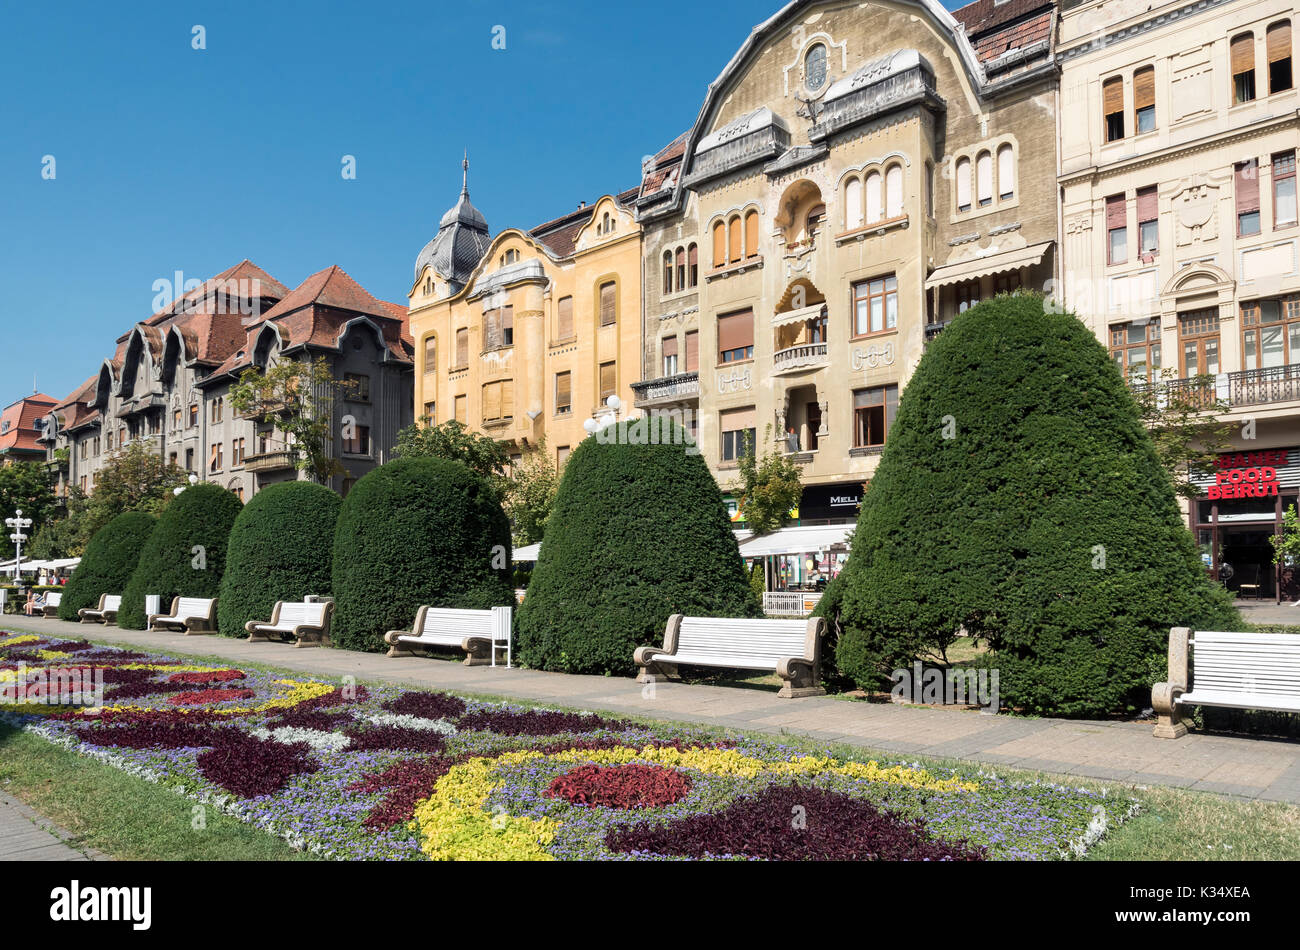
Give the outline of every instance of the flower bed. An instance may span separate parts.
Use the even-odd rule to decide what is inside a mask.
[[[1107,829],[1136,811],[1130,800],[1074,788],[923,768],[914,764],[845,760],[813,755],[770,741],[719,738],[716,733],[669,724],[647,725],[602,716],[490,702],[393,686],[346,687],[295,674],[237,669],[68,641],[0,633],[0,715],[47,739],[167,787],[325,856],[352,859],[554,859],[929,860],[1046,859],[1082,855]],[[105,688],[102,707],[47,706],[51,671],[76,669],[101,675]],[[25,703],[11,702],[21,686]]]

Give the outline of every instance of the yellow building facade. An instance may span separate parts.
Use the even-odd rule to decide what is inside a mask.
[[[507,445],[514,458],[544,442],[550,455],[560,466],[587,433],[584,422],[627,414],[634,402],[631,384],[640,380],[642,349],[640,331],[642,233],[624,196],[609,195],[529,231],[510,227],[490,239],[486,221],[470,202],[466,185],[457,204],[443,217],[438,233],[418,258],[409,300],[411,327],[416,346],[415,413],[434,425],[454,419]]]

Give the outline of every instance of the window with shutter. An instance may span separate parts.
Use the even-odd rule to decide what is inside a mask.
[[[1255,100],[1254,47],[1254,33],[1243,33],[1233,38],[1230,45],[1230,68],[1232,75],[1234,104]]]
[[[900,218],[903,214],[903,171],[901,166],[893,165],[886,171],[886,216],[891,219]]]
[[[688,249],[688,287],[695,288],[698,283],[699,266],[698,251],[698,245],[692,243]]]
[[[514,414],[513,385],[513,379],[505,380],[500,383],[501,391],[501,410],[503,419],[512,419]]]
[[[719,413],[719,427],[721,438],[721,460],[732,461],[739,459],[742,454],[754,454],[756,445],[756,430],[757,414],[754,406],[740,409],[726,410]]]
[[[501,312],[501,335],[502,345],[507,346],[513,346],[513,305],[507,305]]]
[[[991,204],[993,192],[993,181],[992,158],[989,152],[985,151],[978,155],[976,163],[977,191],[977,199],[979,207],[985,207]]]
[[[572,408],[571,372],[556,373],[555,382],[556,415],[570,414]]]
[[[759,252],[759,217],[757,211],[751,209],[745,216],[744,234],[745,256],[749,258],[756,257]]]
[[[661,346],[663,361],[663,376],[669,376],[676,375],[678,371],[678,340],[676,336],[671,336],[663,338]]]
[[[686,286],[686,256],[684,248],[678,248],[676,252],[676,286],[679,291]]]
[[[883,183],[881,175],[877,172],[870,172],[865,179],[866,203],[866,221],[870,225],[883,219],[883,194],[882,187]]]
[[[491,350],[500,346],[501,339],[500,326],[500,311],[493,309],[485,312],[483,316],[483,337],[482,346],[483,350]]]
[[[616,393],[616,366],[614,362],[606,362],[599,365],[600,401],[602,405],[608,397]]]
[[[614,282],[608,282],[601,285],[599,291],[599,302],[600,326],[606,326],[614,324],[616,320],[616,301],[615,292],[616,286]]]
[[[1108,247],[1108,263],[1112,265],[1127,262],[1126,202],[1124,194],[1119,194],[1106,198],[1106,216]]]
[[[1290,21],[1280,21],[1269,26],[1266,34],[1269,75],[1269,92],[1272,94],[1291,89],[1293,85],[1292,64],[1292,38]]]
[[[998,160],[998,183],[997,187],[1000,201],[1006,201],[1013,198],[1016,190],[1014,150],[1011,144],[1004,144],[999,147],[997,154]]]
[[[461,328],[456,331],[456,369],[462,369],[468,367],[469,361],[469,332],[468,328]]]
[[[1156,186],[1151,186],[1137,190],[1136,194],[1137,214],[1139,230],[1139,254],[1142,261],[1150,263],[1158,253],[1158,190]]]
[[[467,395],[455,395],[454,402],[454,420],[464,425],[468,425],[467,404]]]
[[[572,339],[575,335],[573,313],[573,297],[562,297],[557,303],[557,339],[561,341]]]
[[[436,355],[437,351],[436,342],[436,337],[431,336],[425,339],[424,350],[424,367],[423,371],[425,375],[436,373]]]
[[[665,251],[663,257],[662,293],[666,295],[673,292],[673,280],[672,251]]]
[[[1123,81],[1122,77],[1117,76],[1107,79],[1103,84],[1102,90],[1103,104],[1103,117],[1107,142],[1114,141],[1124,138]]]
[[[861,179],[855,176],[849,179],[845,187],[845,215],[844,226],[846,231],[856,230],[862,226],[864,218],[863,209],[863,191]]]
[[[754,323],[752,309],[718,317],[719,364],[751,359],[754,353]]]
[[[1134,126],[1138,134],[1155,130],[1155,71],[1153,65],[1137,70],[1134,74],[1134,111],[1135,117]]]
[[[685,333],[685,372],[697,372],[699,368],[699,336],[698,331],[692,330]]]
[[[735,263],[742,259],[743,252],[742,239],[742,222],[740,216],[731,218],[728,224],[728,263]]]
[[[720,268],[727,264],[726,245],[726,225],[720,221],[713,226],[713,268]]]
[[[1296,150],[1287,152],[1274,154],[1272,158],[1272,175],[1274,194],[1274,227],[1283,227],[1297,224],[1296,157]]]
[[[499,420],[501,416],[501,385],[498,381],[482,385],[482,417],[485,422]]]
[[[970,178],[971,164],[968,158],[963,157],[958,160],[955,167],[957,210],[960,214],[971,210],[971,183]]]
[[[1234,178],[1238,236],[1252,236],[1260,233],[1260,213],[1258,162],[1254,159],[1236,164]]]

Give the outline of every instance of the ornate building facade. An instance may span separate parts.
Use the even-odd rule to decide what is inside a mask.
[[[483,215],[470,202],[466,177],[459,201],[442,218],[436,235],[418,257],[410,297],[410,321],[416,349],[416,412],[434,425],[453,419],[507,444],[513,458],[544,443],[558,465],[588,433],[583,424],[632,409],[632,383],[640,379],[641,230],[628,203],[636,192],[608,196],[528,231],[510,227],[491,238]]]
[[[41,438],[63,494],[72,486],[87,494],[94,491],[96,473],[115,454],[136,441],[201,479],[224,485],[244,500],[269,483],[308,477],[296,468],[297,453],[279,428],[237,415],[230,403],[230,389],[245,368],[255,365],[264,368],[284,360],[325,359],[333,377],[354,385],[332,403],[334,437],[330,449],[346,471],[329,486],[344,493],[356,479],[387,459],[398,430],[412,421],[411,392],[413,350],[402,306],[376,300],[337,266],[314,274],[292,291],[246,260],[187,293],[119,338],[113,357],[105,359],[98,372],[46,415]]]
[[[888,437],[899,395],[927,344],[954,315],[981,298],[1020,287],[1050,289],[1057,264],[1056,123],[1052,4],[1027,0],[982,0],[951,14],[936,2],[803,2],[789,4],[756,28],[710,87],[694,125],[645,164],[635,207],[644,235],[643,381],[636,386],[638,408],[648,411],[679,411],[696,420],[700,449],[724,488],[732,481],[746,442],[788,453],[801,462],[805,486],[801,521],[851,521]]]
[[[1060,186],[1062,198],[1064,302],[1093,328],[1133,384],[1227,404],[1235,451],[1222,457],[1219,471],[1200,479],[1206,494],[1188,505],[1188,517],[1208,563],[1233,589],[1274,596],[1288,573],[1274,569],[1269,538],[1280,526],[1282,511],[1300,495],[1300,229],[1297,222],[1295,162],[1300,135],[1300,100],[1293,74],[1293,4],[1285,0],[1116,3],[1093,0],[1062,5],[1058,54],[1061,63]]]

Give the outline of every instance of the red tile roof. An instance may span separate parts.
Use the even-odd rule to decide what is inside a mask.
[[[1045,10],[1049,12],[1055,7],[1055,0],[1005,0],[1001,4],[991,0],[975,0],[971,3],[951,11],[953,17],[965,26],[968,37],[973,37],[1004,25],[1033,13]]]
[[[544,244],[558,257],[564,258],[571,256],[574,252],[578,235],[590,221],[596,204],[586,204],[562,216],[534,227],[527,232],[530,236]],[[640,186],[617,193],[613,198],[617,204],[624,205],[636,198]]]
[[[48,414],[56,404],[56,400],[46,394],[35,394],[19,400],[0,411],[0,454],[14,454],[21,455],[44,454],[44,447],[36,440],[40,432],[35,423]]]

